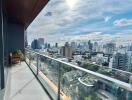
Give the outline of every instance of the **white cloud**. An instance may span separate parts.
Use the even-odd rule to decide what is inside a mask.
[[[44,33],[52,34],[59,33],[55,31],[60,31],[61,28],[62,30],[69,25],[68,27],[70,28],[77,25],[73,24],[75,22],[79,22],[81,20],[85,20],[90,21],[92,19],[97,19],[104,18],[104,16],[103,14],[107,12],[107,13],[111,12],[114,13],[118,13],[126,10],[127,9],[132,8],[132,1],[130,0],[128,0],[120,2],[120,0],[113,1],[101,0],[87,0],[84,2],[80,1],[82,0],[76,0],[78,1],[75,6],[74,9],[69,9],[65,0],[50,0],[50,2],[48,4],[39,15],[32,24],[29,28],[28,30],[30,31],[34,34],[35,33],[41,29],[43,29]],[[106,22],[110,20],[110,17],[107,16],[105,19]],[[52,13],[51,16],[45,16],[47,13],[48,12]],[[118,5],[115,6],[116,2],[118,2]],[[50,30],[49,32],[49,28],[53,28]],[[43,27],[44,28],[39,28],[39,27]],[[35,30],[37,30],[36,31],[32,31]],[[42,34],[42,30],[41,31]]]
[[[67,40],[72,41],[82,41],[80,42],[91,40],[93,41],[106,42],[104,43],[109,42],[114,42],[118,45],[126,43],[132,43],[132,34],[128,34],[122,33],[122,35],[117,33],[117,34],[112,35],[110,34],[105,34],[107,33],[103,34],[99,34],[89,33],[91,34],[83,35],[69,36],[65,37],[64,40],[67,41]]]
[[[108,16],[104,18],[105,22],[108,22],[111,18],[112,17]]]
[[[128,19],[124,18],[123,19],[115,20],[114,23],[115,26],[121,26],[119,27],[126,26],[132,25],[132,19]]]
[[[114,36],[107,34],[103,33],[104,31],[110,33],[112,29],[109,27],[105,26],[101,27],[101,24],[98,24],[97,22],[90,24],[88,24],[84,23],[81,27],[80,23],[83,22],[87,22],[92,20],[105,19],[101,22],[106,22],[110,21],[112,15],[107,15],[107,13],[118,14],[126,11],[131,9],[132,7],[132,0],[127,0],[123,1],[117,0],[84,0],[86,1],[76,0],[78,1],[75,6],[71,9],[70,10],[65,1],[65,0],[50,0],[50,2],[48,4],[38,16],[28,29],[28,36],[31,42],[34,38],[43,37],[47,39],[49,41],[54,42],[63,40],[64,41],[77,39],[88,40],[88,39],[95,40],[101,40],[108,41],[112,40]],[[46,12],[50,12],[50,16],[44,16],[48,13]],[[92,32],[94,31],[100,31],[98,32]],[[84,35],[83,36],[84,33],[88,33]],[[103,17],[106,16],[105,18]],[[60,35],[63,34],[65,35]]]
[[[53,34],[55,35],[49,34],[34,34],[34,35],[32,38],[30,35],[29,39],[30,37],[29,41],[30,40],[29,42],[31,43],[31,41],[35,38],[33,37],[37,38],[41,37],[45,38],[47,42],[49,42],[53,44],[57,42],[60,44],[58,45],[63,45],[67,40],[68,42],[75,41],[81,41],[81,42],[90,40],[93,41],[108,42],[114,42],[118,44],[127,43],[132,43],[132,33],[131,35],[132,29],[131,31],[129,30],[131,32],[121,33],[109,34],[101,32],[93,32],[85,34],[72,35],[58,34]]]

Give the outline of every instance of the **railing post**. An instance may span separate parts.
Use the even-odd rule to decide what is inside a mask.
[[[61,78],[60,80],[61,76],[61,72],[60,67],[61,69],[61,63],[59,63],[58,66],[58,100],[60,100],[60,84]]]
[[[39,67],[38,69],[39,65],[39,55],[37,53],[37,76],[38,74],[39,69],[38,71]]]
[[[29,67],[31,67],[31,52],[29,52]]]

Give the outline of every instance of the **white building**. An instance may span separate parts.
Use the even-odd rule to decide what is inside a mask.
[[[113,54],[115,50],[116,46],[114,43],[106,43],[108,44],[104,45],[104,53],[107,54]]]
[[[100,65],[105,62],[108,62],[108,57],[102,56],[104,55],[100,53],[95,56],[91,58],[91,60],[93,63],[100,64]]]
[[[81,57],[83,56],[81,55],[74,55],[73,58],[74,56],[74,60],[79,61],[83,61],[85,59]]]

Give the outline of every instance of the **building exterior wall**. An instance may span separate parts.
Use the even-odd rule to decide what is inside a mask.
[[[117,53],[116,55],[115,53],[113,60],[113,65],[112,63],[113,68],[124,70],[127,70],[128,66],[127,65],[128,61],[128,57],[127,54],[125,54]]]
[[[68,58],[72,58],[72,47],[68,45],[66,45],[62,47],[61,50],[61,55],[64,57]]]
[[[7,25],[8,31],[8,49],[9,53],[19,49],[23,51],[24,51],[24,46],[25,40],[24,39],[24,35],[25,29],[24,31],[24,26],[15,22],[12,22],[8,21],[8,27]]]

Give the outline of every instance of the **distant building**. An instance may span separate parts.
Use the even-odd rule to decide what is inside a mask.
[[[115,50],[116,46],[114,43],[106,43],[108,44],[104,45],[104,53],[107,54],[113,54]]]
[[[32,41],[31,46],[32,49],[42,49],[42,48],[38,40],[36,39]]]
[[[38,41],[41,47],[44,47],[44,38],[39,38]]]
[[[73,56],[75,61],[80,61],[80,62],[84,60],[85,59],[81,56],[83,55],[75,55]]]
[[[50,48],[51,47],[50,44],[51,43],[47,44],[47,48]]]
[[[132,71],[132,51],[127,51],[128,59],[128,71]]]
[[[113,57],[111,57],[109,61],[109,68],[112,68],[113,61]]]
[[[98,43],[96,42],[94,42],[93,49],[94,52],[98,52]]]
[[[44,45],[45,50],[46,48],[47,50],[48,45],[46,42]]]
[[[92,51],[93,47],[93,45],[89,39],[88,43],[89,51]]]
[[[132,44],[128,47],[128,51],[132,51]]]
[[[77,47],[77,46],[76,42],[71,42],[71,46],[73,49],[73,51],[75,51]]]
[[[58,43],[55,43],[55,47],[58,48]]]
[[[24,37],[25,35],[25,47],[28,47],[28,43],[27,36],[27,32],[26,30]]]
[[[72,58],[72,48],[67,42],[64,47],[63,45],[60,51],[61,55],[67,58]]]
[[[118,53],[118,52],[114,54],[113,57],[112,67],[118,69],[123,70],[127,70],[128,68],[128,57],[127,53],[122,54],[124,53]]]
[[[102,63],[104,63],[108,62],[108,57],[103,55],[103,53],[98,53],[97,55],[92,57],[91,59],[92,63],[96,63],[97,64],[102,65]]]

